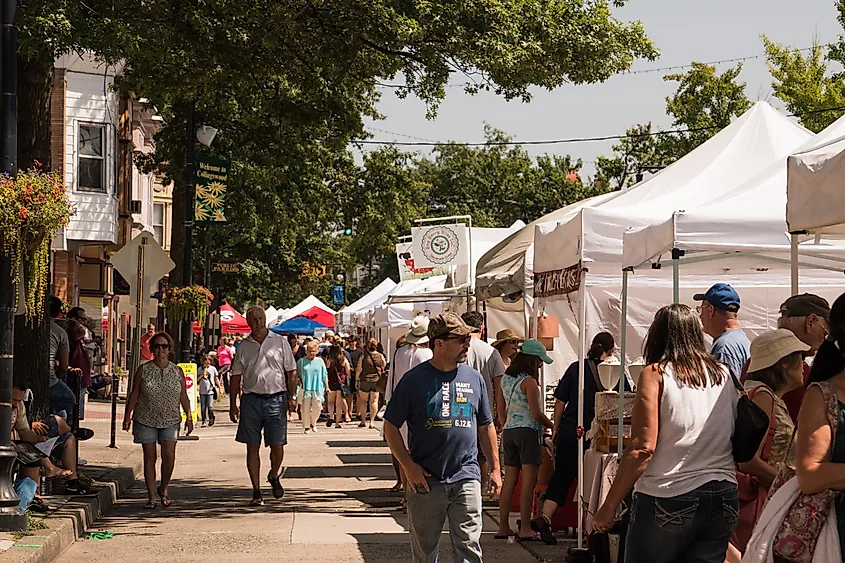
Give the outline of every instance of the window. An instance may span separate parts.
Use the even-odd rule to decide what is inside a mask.
[[[105,168],[105,147],[106,131],[104,126],[100,125],[80,124],[78,128],[78,143],[77,152],[78,156],[77,169],[77,189],[84,191],[106,193]]]
[[[153,219],[152,217],[153,233],[156,241],[162,246],[164,246],[164,228],[165,204],[161,203],[155,203],[153,207]]]

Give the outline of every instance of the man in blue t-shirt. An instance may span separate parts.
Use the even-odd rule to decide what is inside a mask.
[[[447,515],[455,560],[478,563],[482,561],[480,538],[482,528],[480,470],[478,459],[479,443],[491,467],[489,491],[495,498],[501,490],[501,478],[496,435],[485,384],[481,374],[464,363],[469,347],[472,329],[453,313],[446,313],[430,320],[428,332],[433,358],[407,372],[396,387],[385,413],[384,433],[392,453],[404,469],[408,485],[408,508],[413,561],[420,563],[436,562],[442,528]],[[399,430],[407,422],[409,432],[409,450],[404,443]]]
[[[736,316],[740,308],[740,298],[738,294],[730,285],[723,283],[716,283],[706,293],[694,295],[693,300],[703,302],[698,308],[704,332],[713,337],[713,342],[710,352],[717,360],[725,364],[738,379],[746,363],[750,357],[750,340],[741,328]]]

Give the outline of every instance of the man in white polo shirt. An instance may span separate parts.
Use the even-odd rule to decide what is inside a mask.
[[[260,486],[260,446],[262,429],[264,433],[265,445],[271,448],[270,460],[271,468],[267,477],[273,491],[274,498],[279,499],[285,495],[279,479],[279,473],[283,460],[287,436],[288,389],[295,393],[297,383],[296,364],[287,339],[267,330],[264,308],[256,306],[247,310],[246,319],[252,332],[239,346],[231,370],[230,391],[230,418],[238,427],[236,441],[247,445],[247,466],[253,490],[252,506],[260,506],[264,504]],[[239,409],[237,400],[243,390]]]

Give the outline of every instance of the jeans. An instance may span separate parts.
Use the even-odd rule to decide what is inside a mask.
[[[59,416],[69,422],[77,402],[73,392],[64,381],[58,380],[55,384],[50,387],[50,395],[51,413]]]
[[[214,398],[213,394],[200,394],[200,401],[201,419],[203,423],[204,423],[208,417],[208,421],[213,421],[215,417],[213,408],[214,404]]]
[[[467,479],[452,483],[443,483],[430,476],[427,480],[430,492],[417,493],[409,488],[407,501],[410,526],[412,560],[416,563],[436,563],[438,559],[439,545],[444,521],[448,515],[454,563],[482,563],[480,539],[482,529],[481,492],[480,482],[473,479]]]
[[[737,524],[739,505],[737,486],[729,481],[712,481],[688,493],[671,498],[659,498],[639,493],[634,494],[630,522],[626,538],[625,563],[720,563],[724,561],[728,542]]]

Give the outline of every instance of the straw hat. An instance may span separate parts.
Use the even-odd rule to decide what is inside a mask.
[[[771,367],[783,358],[793,353],[810,351],[810,347],[801,341],[788,329],[779,329],[760,333],[751,343],[750,349],[751,355],[751,361],[748,371],[750,373]]]
[[[423,344],[429,342],[428,331],[430,322],[428,317],[424,315],[419,315],[413,319],[411,327],[405,335],[406,342],[410,344]]]
[[[509,340],[513,340],[519,343],[523,342],[525,340],[516,334],[514,330],[508,328],[500,331],[496,335],[496,340],[492,344],[494,347],[505,341]]]

